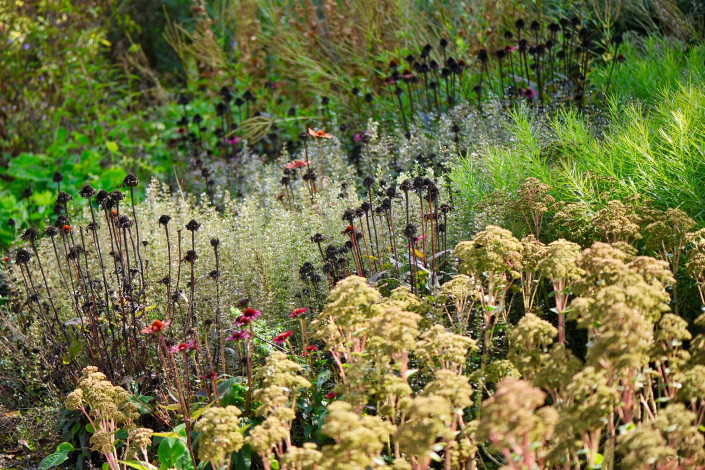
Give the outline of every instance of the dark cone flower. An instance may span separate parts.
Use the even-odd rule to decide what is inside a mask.
[[[403,232],[404,236],[410,239],[415,237],[417,230],[417,226],[412,223],[408,223],[405,227]]]
[[[79,193],[82,198],[87,199],[91,198],[92,197],[96,194],[96,190],[89,184],[87,183],[82,186],[82,187]]]
[[[25,230],[25,231],[21,236],[22,240],[29,241],[35,241],[39,236],[39,232],[34,228],[30,227]]]
[[[199,230],[201,226],[195,219],[193,219],[186,224],[186,229],[192,232]]]
[[[118,190],[115,190],[110,193],[110,198],[113,202],[117,202],[121,201],[125,198],[125,194]]]
[[[135,187],[139,184],[139,180],[138,179],[135,175],[131,174],[127,174],[124,179],[123,182],[124,185],[131,188]]]
[[[67,193],[64,191],[60,191],[57,196],[56,203],[64,205],[69,202],[68,201],[72,200],[72,196],[71,196]]]
[[[166,227],[169,222],[171,219],[171,217],[170,216],[165,214],[165,215],[160,216],[158,221],[159,225],[163,225]]]
[[[95,199],[98,204],[101,205],[110,197],[109,193],[105,190],[101,189],[96,193],[96,197]]]
[[[317,244],[322,242],[325,240],[325,236],[319,233],[316,233],[310,238],[312,242],[317,243]]]
[[[16,255],[16,263],[19,264],[27,264],[31,257],[31,253],[27,250],[23,248],[19,249]]]
[[[54,183],[58,183],[62,182],[64,178],[62,174],[58,171],[56,171],[53,175],[52,179]]]
[[[58,234],[58,231],[56,227],[49,225],[51,226],[47,226],[45,230],[45,235],[53,238],[54,237]]]
[[[220,242],[218,238],[212,238],[210,242],[210,243],[212,247],[216,248],[219,246]]]

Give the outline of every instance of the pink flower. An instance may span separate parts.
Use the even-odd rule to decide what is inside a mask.
[[[157,319],[153,321],[151,325],[141,330],[141,333],[146,335],[153,334],[160,332],[164,328],[170,325],[171,322],[167,320],[163,322]]]
[[[230,336],[225,340],[227,341],[236,341],[248,339],[250,337],[248,333],[244,330],[240,330],[242,331],[233,331]]]
[[[335,392],[329,392],[329,393],[325,395],[325,398],[329,400],[332,400],[336,398],[337,396]]]
[[[537,96],[538,94],[536,91],[530,88],[527,88],[522,90],[523,95],[527,100],[531,100]]]
[[[284,332],[274,337],[272,341],[276,344],[280,345],[282,344],[291,336],[292,332],[291,330]]]
[[[322,130],[314,131],[310,128],[308,130],[309,135],[310,135],[315,138],[321,138],[332,139],[333,135]]]
[[[309,161],[307,161],[297,160],[293,162],[287,163],[286,168],[290,170],[296,169],[308,166],[313,162]]]
[[[354,139],[354,141],[360,141],[362,139],[362,135],[360,134],[355,134]]]
[[[250,323],[253,319],[252,317],[247,317],[243,315],[242,315],[238,317],[235,322],[238,326],[245,326]]]
[[[231,139],[226,139],[225,142],[230,144],[233,145],[237,144],[242,141],[242,138],[239,136],[235,136]]]
[[[186,353],[194,350],[199,348],[196,344],[195,340],[192,340],[186,343],[180,343],[177,345],[170,348],[169,351],[171,353],[175,353],[182,352]]]
[[[250,318],[251,320],[255,320],[261,316],[261,312],[252,308],[248,308],[244,311],[243,316]]]
[[[302,315],[306,313],[308,309],[309,308],[296,308],[289,316],[290,318],[294,318]]]

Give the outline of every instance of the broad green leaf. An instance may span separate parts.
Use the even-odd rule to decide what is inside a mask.
[[[176,467],[177,463],[182,455],[187,451],[186,446],[180,439],[170,438],[165,438],[160,444],[158,450],[158,458],[162,469],[168,469]]]

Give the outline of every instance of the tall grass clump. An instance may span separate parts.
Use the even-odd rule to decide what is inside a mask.
[[[610,100],[606,111],[593,118],[571,110],[562,111],[552,118],[519,109],[513,113],[509,131],[511,135],[508,144],[477,150],[458,160],[452,175],[461,196],[468,208],[476,207],[490,196],[515,195],[525,178],[533,177],[553,187],[552,194],[559,200],[584,203],[592,207],[601,207],[603,191],[609,190],[613,198],[623,199],[636,194],[652,199],[658,208],[678,207],[702,222],[705,209],[704,147],[705,143],[705,87],[699,82],[682,82],[674,89],[662,89],[651,107],[634,102],[625,106],[616,99]]]

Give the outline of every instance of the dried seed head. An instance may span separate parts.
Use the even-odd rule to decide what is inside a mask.
[[[29,241],[34,241],[38,238],[39,234],[39,232],[34,228],[30,227],[25,230],[25,231],[21,236],[22,240]]]
[[[169,222],[171,219],[171,217],[170,216],[165,214],[165,215],[160,216],[158,221],[159,225],[162,225],[166,227]]]
[[[82,187],[79,193],[82,198],[87,199],[91,198],[92,197],[96,194],[96,190],[89,184],[87,183],[82,186]]]
[[[412,223],[408,223],[405,228],[403,232],[404,236],[410,239],[414,238],[416,234],[417,230],[417,226]]]
[[[516,29],[520,31],[520,30],[524,29],[525,25],[525,23],[524,19],[520,18],[521,19],[517,19],[514,24]]]
[[[124,179],[123,181],[123,185],[132,188],[136,187],[139,183],[139,181],[137,177],[133,174],[127,174]]]
[[[125,198],[125,194],[120,191],[116,189],[117,190],[112,191],[109,196],[112,201],[116,203],[123,200]]]
[[[68,201],[72,200],[72,196],[71,196],[67,193],[64,191],[60,191],[57,196],[56,203],[59,204],[64,205],[68,203]]]
[[[23,248],[19,249],[16,255],[16,263],[19,264],[27,264],[31,257],[31,253],[27,250]]]
[[[199,230],[201,226],[195,219],[193,219],[186,224],[186,229],[192,232]]]
[[[535,21],[532,21],[530,25],[530,29],[533,31],[539,31],[541,27],[540,23],[538,21],[534,20]]]
[[[123,215],[119,217],[118,222],[118,226],[121,228],[126,228],[124,229],[130,228],[133,224],[133,223],[128,216],[124,215]]]
[[[52,179],[54,183],[58,183],[62,182],[64,178],[62,174],[58,171],[56,171],[53,175]]]
[[[317,233],[310,237],[310,238],[313,243],[315,243],[319,244],[325,240],[325,236],[319,233]]]
[[[106,190],[100,189],[96,194],[95,200],[99,205],[103,205],[104,202],[109,199],[109,194]]]
[[[198,258],[198,256],[195,250],[187,250],[186,255],[183,260],[188,262],[190,263],[194,263]]]
[[[53,238],[55,236],[58,234],[58,229],[53,226],[49,225],[51,226],[47,226],[45,230],[45,235]]]
[[[16,221],[13,219],[11,218],[7,220],[7,224],[9,227],[13,227],[16,226]]]
[[[210,242],[210,243],[212,247],[216,248],[219,246],[220,242],[218,238],[212,238]]]

